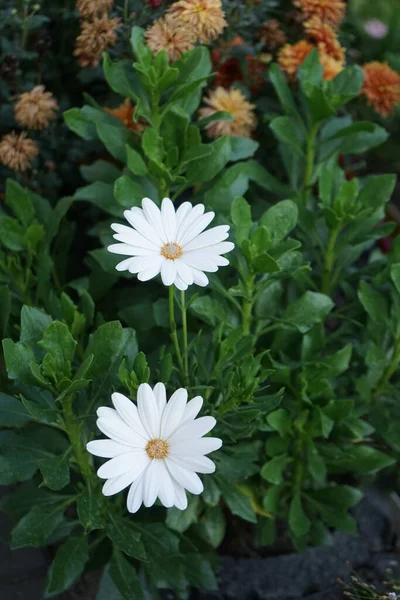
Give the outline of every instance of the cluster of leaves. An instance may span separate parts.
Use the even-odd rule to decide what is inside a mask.
[[[347,181],[337,161],[340,153],[358,155],[383,142],[387,134],[381,127],[367,122],[353,122],[343,107],[358,95],[363,80],[358,68],[348,68],[332,81],[322,82],[322,69],[316,52],[310,54],[299,72],[299,90],[293,95],[280,71],[272,66],[269,77],[279,100],[281,113],[270,122],[270,132],[277,138],[283,181],[273,176],[256,160],[257,141],[229,136],[207,143],[201,133],[206,122],[195,120],[202,90],[212,70],[207,49],[198,46],[170,67],[163,51],[153,58],[143,43],[143,32],[134,27],[131,40],[136,62],[104,60],[104,75],[113,90],[137,105],[135,117],[148,123],[143,132],[134,133],[95,104],[65,112],[67,125],[85,140],[105,144],[105,158],[81,169],[89,184],[51,208],[46,200],[10,181],[7,190],[7,211],[0,215],[1,275],[0,301],[4,359],[7,371],[0,400],[0,484],[22,484],[1,503],[13,520],[12,547],[56,545],[58,550],[48,575],[47,596],[67,590],[85,569],[104,568],[97,598],[120,594],[124,598],[158,597],[158,588],[172,588],[183,598],[190,587],[215,588],[215,552],[231,529],[250,531],[252,543],[261,549],[274,541],[275,523],[285,522],[295,549],[302,550],[307,544],[329,543],[332,529],[356,532],[356,521],[349,511],[363,496],[362,488],[382,469],[392,466],[398,457],[399,397],[396,373],[400,360],[400,245],[388,256],[380,255],[374,243],[392,227],[380,224],[395,181],[386,175]],[[119,390],[134,398],[140,382],[166,382],[170,392],[184,384],[205,399],[204,411],[217,418],[216,434],[225,441],[222,449],[215,454],[216,473],[205,478],[202,497],[191,496],[187,510],[154,508],[128,517],[122,495],[115,499],[103,498],[86,442],[95,437],[95,408],[109,404],[111,391]],[[165,287],[118,278],[114,260],[102,246],[110,241],[109,223],[147,195],[157,202],[167,194],[178,204],[188,197],[194,204],[201,201],[217,213],[217,222],[230,223],[236,245],[231,267],[211,276],[208,288],[189,292],[182,310],[189,312],[188,382],[183,379],[171,344]],[[90,204],[93,243],[86,243],[63,216],[79,200]],[[73,261],[85,264],[85,272],[65,270],[72,241],[79,243]],[[231,118],[220,112],[215,119]]]

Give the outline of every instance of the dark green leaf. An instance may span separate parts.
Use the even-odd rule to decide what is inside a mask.
[[[0,421],[1,427],[21,427],[31,420],[30,416],[24,405],[20,399],[8,395],[0,392]]]
[[[63,519],[63,514],[65,510],[65,505],[59,504],[46,506],[33,506],[29,512],[22,518],[12,532],[11,539],[11,545],[13,549],[29,546],[41,547],[47,539],[53,532]]]
[[[303,509],[300,493],[298,491],[293,497],[290,507],[289,512],[289,527],[296,537],[300,537],[308,533],[310,529],[311,523],[310,519],[308,518]]]
[[[72,537],[59,548],[49,570],[46,592],[46,597],[61,593],[66,590],[80,577],[89,558],[88,540],[86,536],[80,537]]]
[[[112,557],[110,568],[110,574],[116,586],[126,600],[140,600],[144,599],[141,585],[137,575],[136,569],[130,564],[118,550],[115,550]]]
[[[70,482],[69,461],[68,453],[63,454],[41,460],[39,464],[43,477],[44,484],[49,488],[53,490],[60,490],[66,486]]]

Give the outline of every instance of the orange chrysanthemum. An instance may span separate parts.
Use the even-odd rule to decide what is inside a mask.
[[[342,0],[294,0],[294,5],[298,7],[304,15],[305,17],[310,18],[316,16],[333,27],[338,27],[344,16],[346,9],[346,3]]]
[[[366,96],[368,103],[380,114],[386,118],[393,110],[395,106],[400,100],[400,75],[395,71],[386,63],[382,63],[377,61],[373,61],[364,65],[363,68],[365,78],[361,93]]]
[[[34,88],[30,91],[21,94],[15,106],[15,119],[21,126],[33,129],[44,129],[48,127],[50,121],[56,118],[56,112],[58,109],[58,105],[51,92],[47,92],[42,84]]]
[[[343,70],[344,66],[343,62],[339,61],[325,53],[320,53],[319,58],[324,70],[323,71],[323,80],[329,80],[333,79]]]
[[[96,66],[99,62],[103,52],[114,45],[117,40],[117,29],[120,25],[119,17],[110,19],[105,13],[100,17],[94,17],[92,21],[83,21],[81,24],[81,32],[76,41],[76,46],[73,54],[78,58],[80,66],[86,68]]]
[[[305,40],[301,40],[295,44],[286,44],[280,51],[278,55],[278,63],[283,71],[287,74],[290,79],[294,78],[299,67],[314,47],[311,43]]]
[[[179,0],[170,6],[168,13],[172,18],[176,19],[178,27],[183,27],[193,32],[196,39],[202,43],[207,44],[216,39],[227,25],[222,7],[221,0]]]
[[[153,54],[157,54],[161,49],[167,52],[169,59],[173,62],[177,60],[186,52],[192,49],[196,40],[194,33],[190,28],[180,25],[177,20],[168,15],[156,20],[151,27],[148,28],[145,35],[146,43],[152,49]]]
[[[76,6],[79,13],[81,17],[86,18],[92,18],[97,15],[110,12],[113,5],[113,0],[76,0]]]
[[[19,133],[19,134],[13,131],[2,138],[0,142],[0,163],[15,171],[20,172],[27,170],[34,158],[38,155],[39,151],[38,147],[35,141],[29,138],[25,132]]]
[[[135,112],[135,108],[129,98],[126,98],[122,104],[115,108],[111,108],[105,107],[106,112],[113,115],[122,121],[122,122],[127,129],[142,132],[146,128],[146,124],[141,118],[137,123],[133,120]]]
[[[325,54],[331,57],[340,63],[344,63],[345,57],[345,50],[339,43],[335,30],[328,24],[323,22],[320,17],[316,16],[304,23],[305,31],[312,41],[317,44],[318,49],[321,54]]]
[[[201,118],[205,118],[219,111],[225,111],[231,114],[233,118],[232,121],[215,121],[206,125],[207,134],[212,138],[217,138],[226,135],[247,137],[251,137],[252,133],[257,125],[257,120],[254,113],[255,105],[248,102],[240,90],[232,88],[227,90],[222,87],[218,87],[214,90],[210,91],[208,97],[204,98],[204,102],[207,106],[200,109],[199,114]]]
[[[258,36],[261,42],[266,45],[269,49],[273,50],[282,46],[286,43],[287,37],[284,31],[282,30],[280,22],[276,19],[269,19],[264,22],[259,32]]]

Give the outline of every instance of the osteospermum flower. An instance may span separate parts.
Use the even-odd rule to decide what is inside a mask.
[[[215,471],[215,464],[205,455],[221,447],[222,441],[218,438],[204,437],[216,424],[215,419],[209,415],[196,419],[204,400],[198,396],[187,402],[188,392],[182,388],[177,390],[167,403],[165,385],[158,382],[153,389],[147,384],[141,384],[138,389],[137,406],[125,396],[119,393],[114,393],[111,398],[115,409],[104,407],[98,409],[97,427],[111,439],[94,441],[87,443],[87,450],[93,455],[110,459],[100,467],[97,473],[99,477],[107,480],[103,487],[103,494],[109,497],[130,486],[127,499],[128,512],[134,513],[138,511],[142,503],[147,507],[153,506],[158,497],[165,508],[174,506],[183,511],[187,506],[186,490],[197,495],[203,492],[203,484],[197,473],[211,473]]]
[[[171,62],[178,60],[184,53],[192,49],[196,40],[193,30],[183,24],[178,23],[177,20],[168,15],[156,20],[146,31],[145,35],[146,43],[155,55],[161,50],[165,50]]]
[[[79,13],[81,17],[86,18],[91,18],[99,14],[108,13],[112,8],[113,4],[113,0],[76,0],[76,6]]]
[[[204,98],[204,102],[207,106],[200,109],[198,114],[202,118],[207,117],[219,111],[225,111],[231,114],[233,118],[232,121],[215,121],[206,125],[207,134],[213,138],[217,138],[226,135],[247,137],[251,136],[257,124],[257,120],[254,113],[255,105],[248,102],[242,92],[238,89],[232,88],[228,90],[218,86],[215,90],[211,90],[208,97]]]
[[[176,20],[178,27],[184,27],[193,32],[194,36],[202,43],[207,44],[216,39],[227,25],[222,7],[221,0],[179,0],[171,5],[167,13]]]
[[[291,80],[295,77],[297,70],[314,47],[311,43],[305,40],[301,40],[295,44],[287,44],[279,51],[278,58],[278,63],[281,68]]]
[[[115,232],[114,237],[120,243],[109,246],[108,250],[114,253],[130,256],[115,267],[119,271],[129,270],[130,273],[137,273],[139,281],[147,281],[161,273],[162,282],[167,286],[174,285],[181,290],[186,290],[189,285],[196,284],[204,287],[209,283],[205,272],[216,272],[220,266],[227,266],[230,262],[221,255],[231,251],[234,247],[234,243],[223,241],[228,238],[229,225],[222,225],[204,231],[216,214],[212,212],[204,213],[204,205],[198,204],[194,208],[190,202],[184,202],[176,211],[170,198],[164,198],[160,210],[154,202],[148,198],[144,198],[142,202],[143,209],[136,207],[125,211],[124,215],[131,227],[118,224],[110,225]]]
[[[29,138],[25,132],[20,133],[12,132],[3,137],[0,142],[0,163],[17,172],[23,172],[28,169],[33,159],[38,155],[39,151],[38,147],[35,141]]]
[[[329,24],[325,23],[318,17],[313,17],[304,24],[305,31],[312,41],[316,43],[319,52],[328,55],[340,63],[344,64],[345,56],[345,50],[340,44],[335,31]]]
[[[400,100],[400,75],[387,64],[375,61],[363,65],[364,77],[364,83],[361,92],[367,99],[368,103],[380,114],[386,118],[393,110],[395,106]]]
[[[346,10],[346,3],[342,0],[294,0],[294,5],[298,7],[304,15],[305,17],[310,18],[316,16],[320,18],[320,19],[336,28],[340,23],[344,17]]]
[[[43,84],[35,87],[30,91],[21,94],[15,106],[15,119],[20,125],[31,129],[43,129],[48,127],[50,121],[56,118],[56,112],[58,109],[58,105],[51,92],[45,91]]]
[[[76,40],[76,44],[74,54],[78,59],[81,67],[86,68],[96,66],[99,62],[103,52],[116,43],[117,39],[117,29],[120,25],[120,20],[117,18],[110,19],[106,13],[99,17],[93,17],[93,21],[83,21],[81,24],[81,32]]]

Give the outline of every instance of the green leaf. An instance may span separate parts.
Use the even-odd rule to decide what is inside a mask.
[[[279,202],[267,210],[260,219],[260,225],[266,227],[270,235],[273,244],[280,242],[285,237],[294,229],[297,223],[298,211],[296,204],[290,200],[284,200]]]
[[[308,452],[307,459],[307,463],[308,469],[311,475],[315,481],[319,484],[323,485],[326,480],[327,470],[324,459],[322,457],[318,452],[315,447],[309,447]]]
[[[231,136],[230,141],[231,150],[230,161],[236,161],[243,160],[254,155],[259,146],[259,143],[247,137]]]
[[[304,156],[304,150],[301,144],[302,140],[300,136],[300,131],[296,121],[293,117],[287,116],[281,116],[271,120],[269,127],[273,132],[278,141],[290,147],[294,152],[300,156]]]
[[[144,31],[141,27],[133,26],[130,39],[132,50],[138,61],[142,64],[148,65],[151,63],[151,59],[152,55],[151,50],[145,43],[144,38]]]
[[[113,184],[117,178],[121,175],[121,170],[113,164],[105,160],[98,160],[90,165],[83,165],[80,167],[80,171],[83,178],[90,183],[95,183],[93,182],[99,181],[104,183]]]
[[[364,79],[364,74],[362,68],[357,65],[353,65],[344,69],[331,81],[331,89],[332,103],[338,108],[352,99],[359,96]]]
[[[11,309],[11,298],[10,291],[8,286],[0,286],[0,338],[3,339],[6,335],[9,320]]]
[[[104,519],[102,514],[104,506],[103,505],[103,497],[99,488],[88,481],[85,490],[82,492],[77,501],[77,511],[80,522],[87,532],[91,531],[94,529],[100,529],[104,527]]]
[[[282,483],[283,477],[283,472],[288,463],[292,460],[286,453],[275,457],[264,465],[261,470],[261,477],[262,477],[271,483],[278,485]]]
[[[165,151],[163,145],[163,140],[158,133],[157,129],[153,127],[147,127],[144,132],[141,141],[143,150],[147,157],[157,163],[162,163],[163,159],[165,155]]]
[[[33,376],[30,365],[35,364],[35,357],[31,348],[26,342],[19,342],[15,343],[10,339],[8,338],[3,340],[3,351],[8,375],[10,379],[17,380],[22,383],[30,385],[37,385],[37,379]]]
[[[65,122],[69,129],[82,138],[87,141],[92,140],[97,138],[96,127],[92,121],[81,109],[77,108],[71,108],[63,113],[63,117]]]
[[[167,514],[166,523],[169,528],[180,533],[182,533],[188,529],[192,524],[197,522],[198,516],[201,509],[198,496],[192,496],[189,501],[188,506],[184,511],[180,510],[174,507],[167,510]]]
[[[31,417],[20,399],[8,395],[0,392],[0,419],[1,427],[21,427],[31,420]]]
[[[40,461],[39,466],[43,476],[44,485],[55,491],[60,490],[66,486],[70,481],[69,460],[68,453],[64,453],[64,454],[46,458]]]
[[[205,557],[198,553],[193,553],[191,554],[184,554],[180,559],[183,564],[185,577],[191,585],[202,590],[217,590],[218,586],[217,581],[209,560]]]
[[[148,169],[146,164],[139,152],[128,146],[127,147],[127,164],[128,168],[132,171],[132,173],[138,176],[146,176],[148,173]]]
[[[42,546],[58,525],[62,522],[65,509],[65,505],[60,504],[45,506],[33,506],[29,512],[21,519],[13,530],[11,536],[11,547],[15,549],[27,546],[31,546],[38,547]]]
[[[243,519],[252,523],[257,523],[257,517],[251,504],[250,498],[241,493],[236,486],[229,482],[223,476],[217,476],[217,481],[225,501],[232,513],[239,516]]]
[[[390,275],[391,278],[393,282],[398,293],[400,294],[400,263],[396,263],[391,266]]]
[[[187,177],[189,182],[193,185],[203,183],[212,179],[220,172],[230,159],[231,155],[231,146],[230,137],[224,136],[213,142],[210,146],[212,150],[211,153],[199,159],[198,161],[190,163],[187,170]]]
[[[240,246],[244,240],[248,238],[253,225],[251,214],[251,210],[250,206],[247,202],[243,197],[238,197],[234,199],[231,208],[231,215],[232,221],[235,226],[236,241]]]
[[[267,421],[269,425],[283,437],[289,434],[292,430],[292,421],[291,417],[288,412],[284,409],[277,409],[269,414],[267,417]]]
[[[385,174],[383,175],[369,176],[359,194],[358,203],[363,207],[369,208],[376,210],[384,206],[390,199],[396,183],[396,175],[390,174]]]
[[[96,597],[96,600],[123,600],[123,597],[113,581],[110,574],[110,565],[106,565],[103,571],[100,581],[99,586]]]
[[[110,573],[113,581],[118,589],[126,600],[140,600],[144,599],[142,588],[135,569],[124,557],[118,550],[115,549],[111,560]]]
[[[116,547],[127,555],[142,561],[147,560],[147,555],[143,544],[141,540],[141,534],[134,529],[134,528],[128,519],[120,516],[109,513],[110,522],[106,528],[106,533]]]
[[[126,162],[126,148],[129,143],[133,141],[133,136],[131,131],[125,128],[125,126],[121,122],[114,124],[96,122],[96,129],[98,136],[112,156],[116,159],[122,162]]]
[[[61,593],[66,590],[80,577],[89,558],[88,539],[86,535],[81,537],[72,537],[59,548],[49,570],[46,591],[46,597]]]
[[[114,193],[117,203],[123,207],[129,209],[134,206],[141,206],[141,202],[145,194],[143,186],[129,177],[130,176],[123,175],[116,180],[114,186]]]
[[[319,407],[317,407],[317,411],[320,419],[321,429],[322,435],[326,438],[328,438],[332,430],[334,425],[334,421],[324,413],[324,411]]]
[[[217,548],[222,542],[225,536],[226,528],[226,520],[221,506],[216,506],[212,507],[210,506],[206,508],[204,515],[204,520],[202,523],[204,530],[204,536],[207,542],[211,544],[213,548]]]
[[[55,321],[48,326],[45,331],[42,340],[38,343],[45,351],[51,355],[54,360],[54,367],[61,373],[63,373],[68,376],[71,371],[71,363],[74,356],[77,343],[73,338],[68,328],[63,322]]]
[[[297,71],[297,77],[300,81],[302,90],[306,97],[310,97],[316,87],[322,87],[323,67],[321,63],[320,64],[319,55],[317,49],[313,49],[307,56]]]
[[[10,250],[18,252],[23,250],[25,247],[25,243],[24,238],[25,230],[23,226],[19,224],[17,220],[7,216],[3,215],[0,219],[0,240],[1,244]]]
[[[345,467],[348,471],[357,473],[358,474],[373,474],[396,463],[396,459],[372,447],[364,445],[358,445],[350,449],[346,452],[346,456],[342,460],[340,466]]]
[[[35,211],[29,191],[21,186],[13,179],[7,179],[6,184],[6,203],[12,210],[15,215],[23,226],[28,227],[32,222],[35,217]]]
[[[103,68],[105,77],[110,87],[118,94],[126,98],[137,100],[134,84],[136,83],[133,77],[131,65],[131,61],[120,60],[113,62],[108,54],[104,53],[103,56]]]
[[[194,124],[200,128],[203,128],[212,123],[216,121],[226,121],[228,122],[233,120],[232,114],[226,111],[216,111],[216,112],[204,118],[198,120],[198,121]]]
[[[379,323],[385,322],[387,320],[388,310],[386,298],[365,281],[361,281],[358,293],[358,298],[366,311],[374,322]]]
[[[114,185],[110,183],[105,183],[100,181],[96,181],[89,185],[79,188],[78,189],[73,196],[74,200],[83,200],[91,203],[112,215],[120,217],[123,212],[122,208],[116,204],[114,197]]]
[[[360,121],[342,129],[324,143],[337,140],[338,143],[335,147],[335,151],[339,151],[346,153],[361,154],[381,144],[387,140],[388,134],[385,129],[373,123]]]
[[[290,505],[289,514],[289,527],[296,537],[300,537],[308,533],[311,526],[311,522],[305,513],[303,509],[300,493],[296,492],[294,496]]]
[[[268,77],[273,86],[283,108],[286,114],[295,116],[300,119],[292,93],[287,82],[286,76],[283,74],[278,65],[275,63],[270,66],[268,73]]]
[[[85,353],[85,359],[89,355],[93,355],[93,362],[89,372],[92,377],[99,377],[109,370],[111,362],[120,351],[122,345],[123,335],[123,329],[119,321],[112,321],[102,325],[91,335],[88,346]]]
[[[301,333],[305,333],[311,329],[316,323],[321,323],[334,307],[333,301],[327,296],[317,292],[307,291],[296,301],[288,307],[283,316],[283,320],[291,324],[298,329]]]
[[[33,344],[42,339],[45,330],[52,322],[51,317],[41,310],[31,306],[23,305],[21,312],[21,327],[20,340],[28,343]]]

